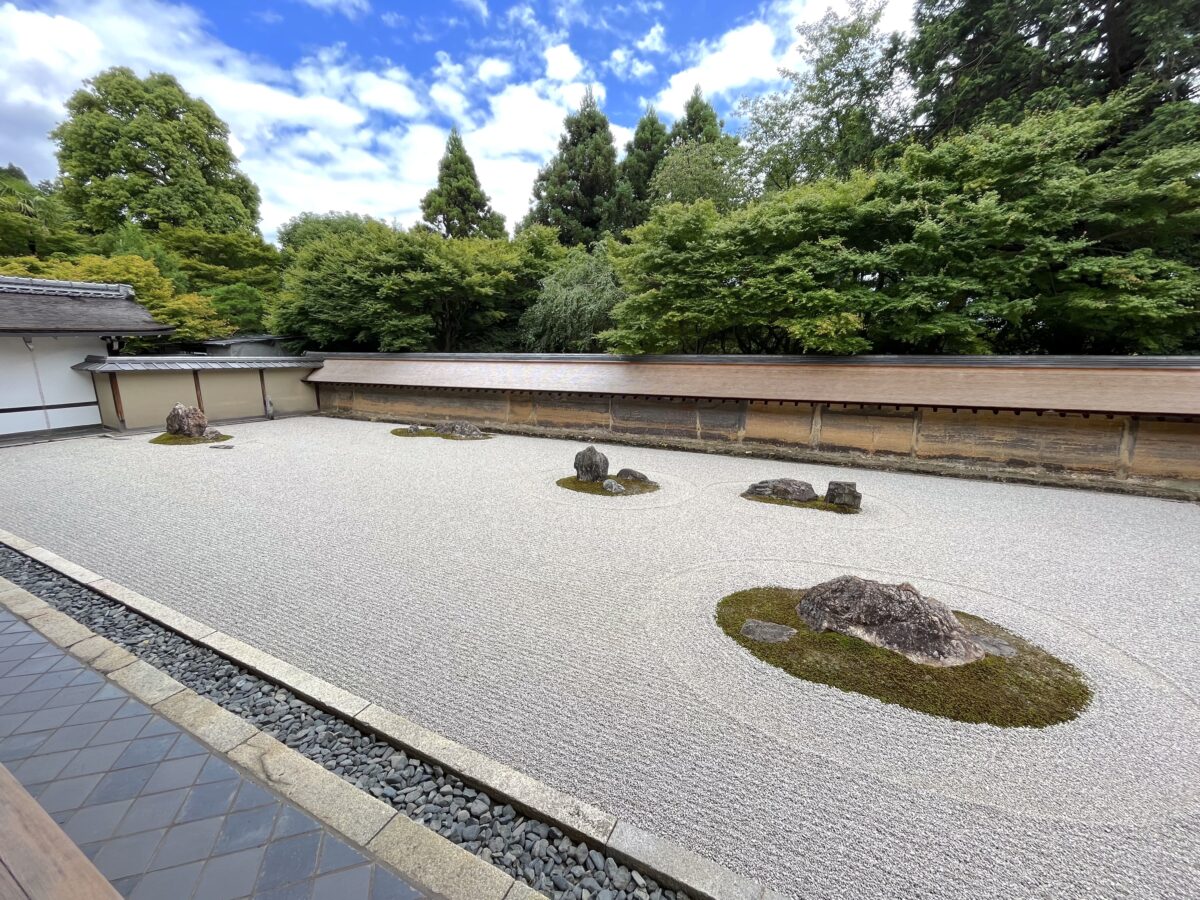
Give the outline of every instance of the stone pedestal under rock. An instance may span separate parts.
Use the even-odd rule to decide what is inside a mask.
[[[581,482],[592,482],[603,481],[608,475],[608,458],[593,446],[588,447],[577,453],[574,459],[574,466],[577,477]]]
[[[167,432],[170,434],[195,438],[201,438],[214,433],[209,430],[205,413],[197,407],[188,407],[176,402],[166,417]]]
[[[818,496],[810,483],[790,478],[780,478],[761,481],[753,484],[746,490],[745,494],[751,496],[767,497],[801,503],[816,500]]]
[[[856,490],[856,483],[843,481],[830,481],[824,499],[828,503],[849,509],[861,509],[862,495]]]
[[[464,421],[454,421],[436,425],[433,430],[439,435],[464,439],[479,439],[487,437],[478,427],[471,423]]]
[[[944,603],[924,596],[909,584],[885,584],[848,575],[836,578],[810,588],[796,608],[799,616],[813,631],[834,631],[860,638],[872,644],[901,654],[913,662],[933,666],[955,666],[977,661],[985,655],[984,650]]]

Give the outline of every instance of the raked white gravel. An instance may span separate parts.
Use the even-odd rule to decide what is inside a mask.
[[[306,418],[230,426],[234,450],[152,446],[145,435],[0,448],[0,526],[614,813],[797,897],[1189,898],[1200,894],[1200,506],[1136,497],[605,445],[612,467],[633,466],[663,483],[661,492],[635,497],[592,497],[557,488],[582,443],[504,436],[480,443],[395,438],[387,424]],[[763,584],[807,585],[843,573],[911,582],[935,597],[1019,632],[1081,667],[1097,698],[1079,720],[1040,731],[952,723],[795,679],[757,661],[715,628],[713,606],[728,591]],[[752,481],[781,476],[858,481],[865,509],[857,518],[751,503],[737,496]]]

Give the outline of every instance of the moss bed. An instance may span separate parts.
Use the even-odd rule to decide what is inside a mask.
[[[829,503],[820,498],[804,502],[793,501],[780,498],[742,493],[741,497],[755,502],[799,508],[815,509],[848,515],[860,513],[860,509],[851,508]]]
[[[391,434],[399,437],[422,438],[440,438],[445,440],[466,441],[474,441],[490,439],[493,435],[485,434],[480,437],[462,437],[454,435],[447,435],[438,433],[434,428],[430,427],[421,428],[417,433],[412,431],[407,427],[392,429]]]
[[[625,488],[625,492],[620,494],[610,493],[604,490],[602,481],[592,482],[586,482],[579,480],[577,476],[567,476],[556,481],[557,485],[566,489],[582,493],[612,497],[619,497],[651,493],[658,491],[660,486],[656,483],[624,478],[610,477]]]
[[[148,441],[153,444],[164,445],[192,445],[217,443],[232,439],[231,435],[220,434],[210,437],[193,437],[168,433],[163,433]]]
[[[1078,670],[1033,644],[989,621],[957,611],[955,615],[972,632],[1007,640],[1018,652],[1010,658],[989,655],[976,662],[954,667],[933,667],[914,663],[899,654],[837,632],[814,632],[805,625],[795,610],[805,591],[780,587],[762,587],[736,592],[718,602],[716,620],[725,633],[760,659],[802,679],[859,693],[916,711],[968,723],[985,723],[1001,727],[1043,727],[1073,720],[1087,707],[1092,695]],[[752,641],[739,633],[746,619],[757,619],[783,624],[798,630],[788,641],[776,644]]]

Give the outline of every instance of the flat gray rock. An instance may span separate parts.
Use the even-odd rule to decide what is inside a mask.
[[[630,468],[622,468],[617,473],[615,477],[621,479],[632,481],[649,483],[650,479],[646,475],[637,470]]]
[[[773,643],[782,643],[787,641],[796,633],[796,629],[781,624],[755,619],[747,619],[741,629],[742,636],[758,642]]]
[[[1007,658],[1010,658],[1016,655],[1017,651],[1013,645],[1001,638],[987,636],[983,635],[975,634],[972,637],[975,643],[984,650],[985,654]]]
[[[817,495],[811,484],[799,480],[788,478],[780,478],[760,481],[753,484],[745,491],[746,495],[753,496],[767,497],[795,502],[807,502],[817,499]]]

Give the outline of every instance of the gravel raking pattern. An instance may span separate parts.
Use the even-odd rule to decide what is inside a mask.
[[[402,750],[301,699],[288,690],[239,667],[217,653],[163,627],[4,545],[0,545],[0,575],[159,669],[202,696],[256,725],[259,729],[517,879],[558,900],[687,900],[687,895],[662,886],[548,824],[533,820],[464,783],[461,779]]]

